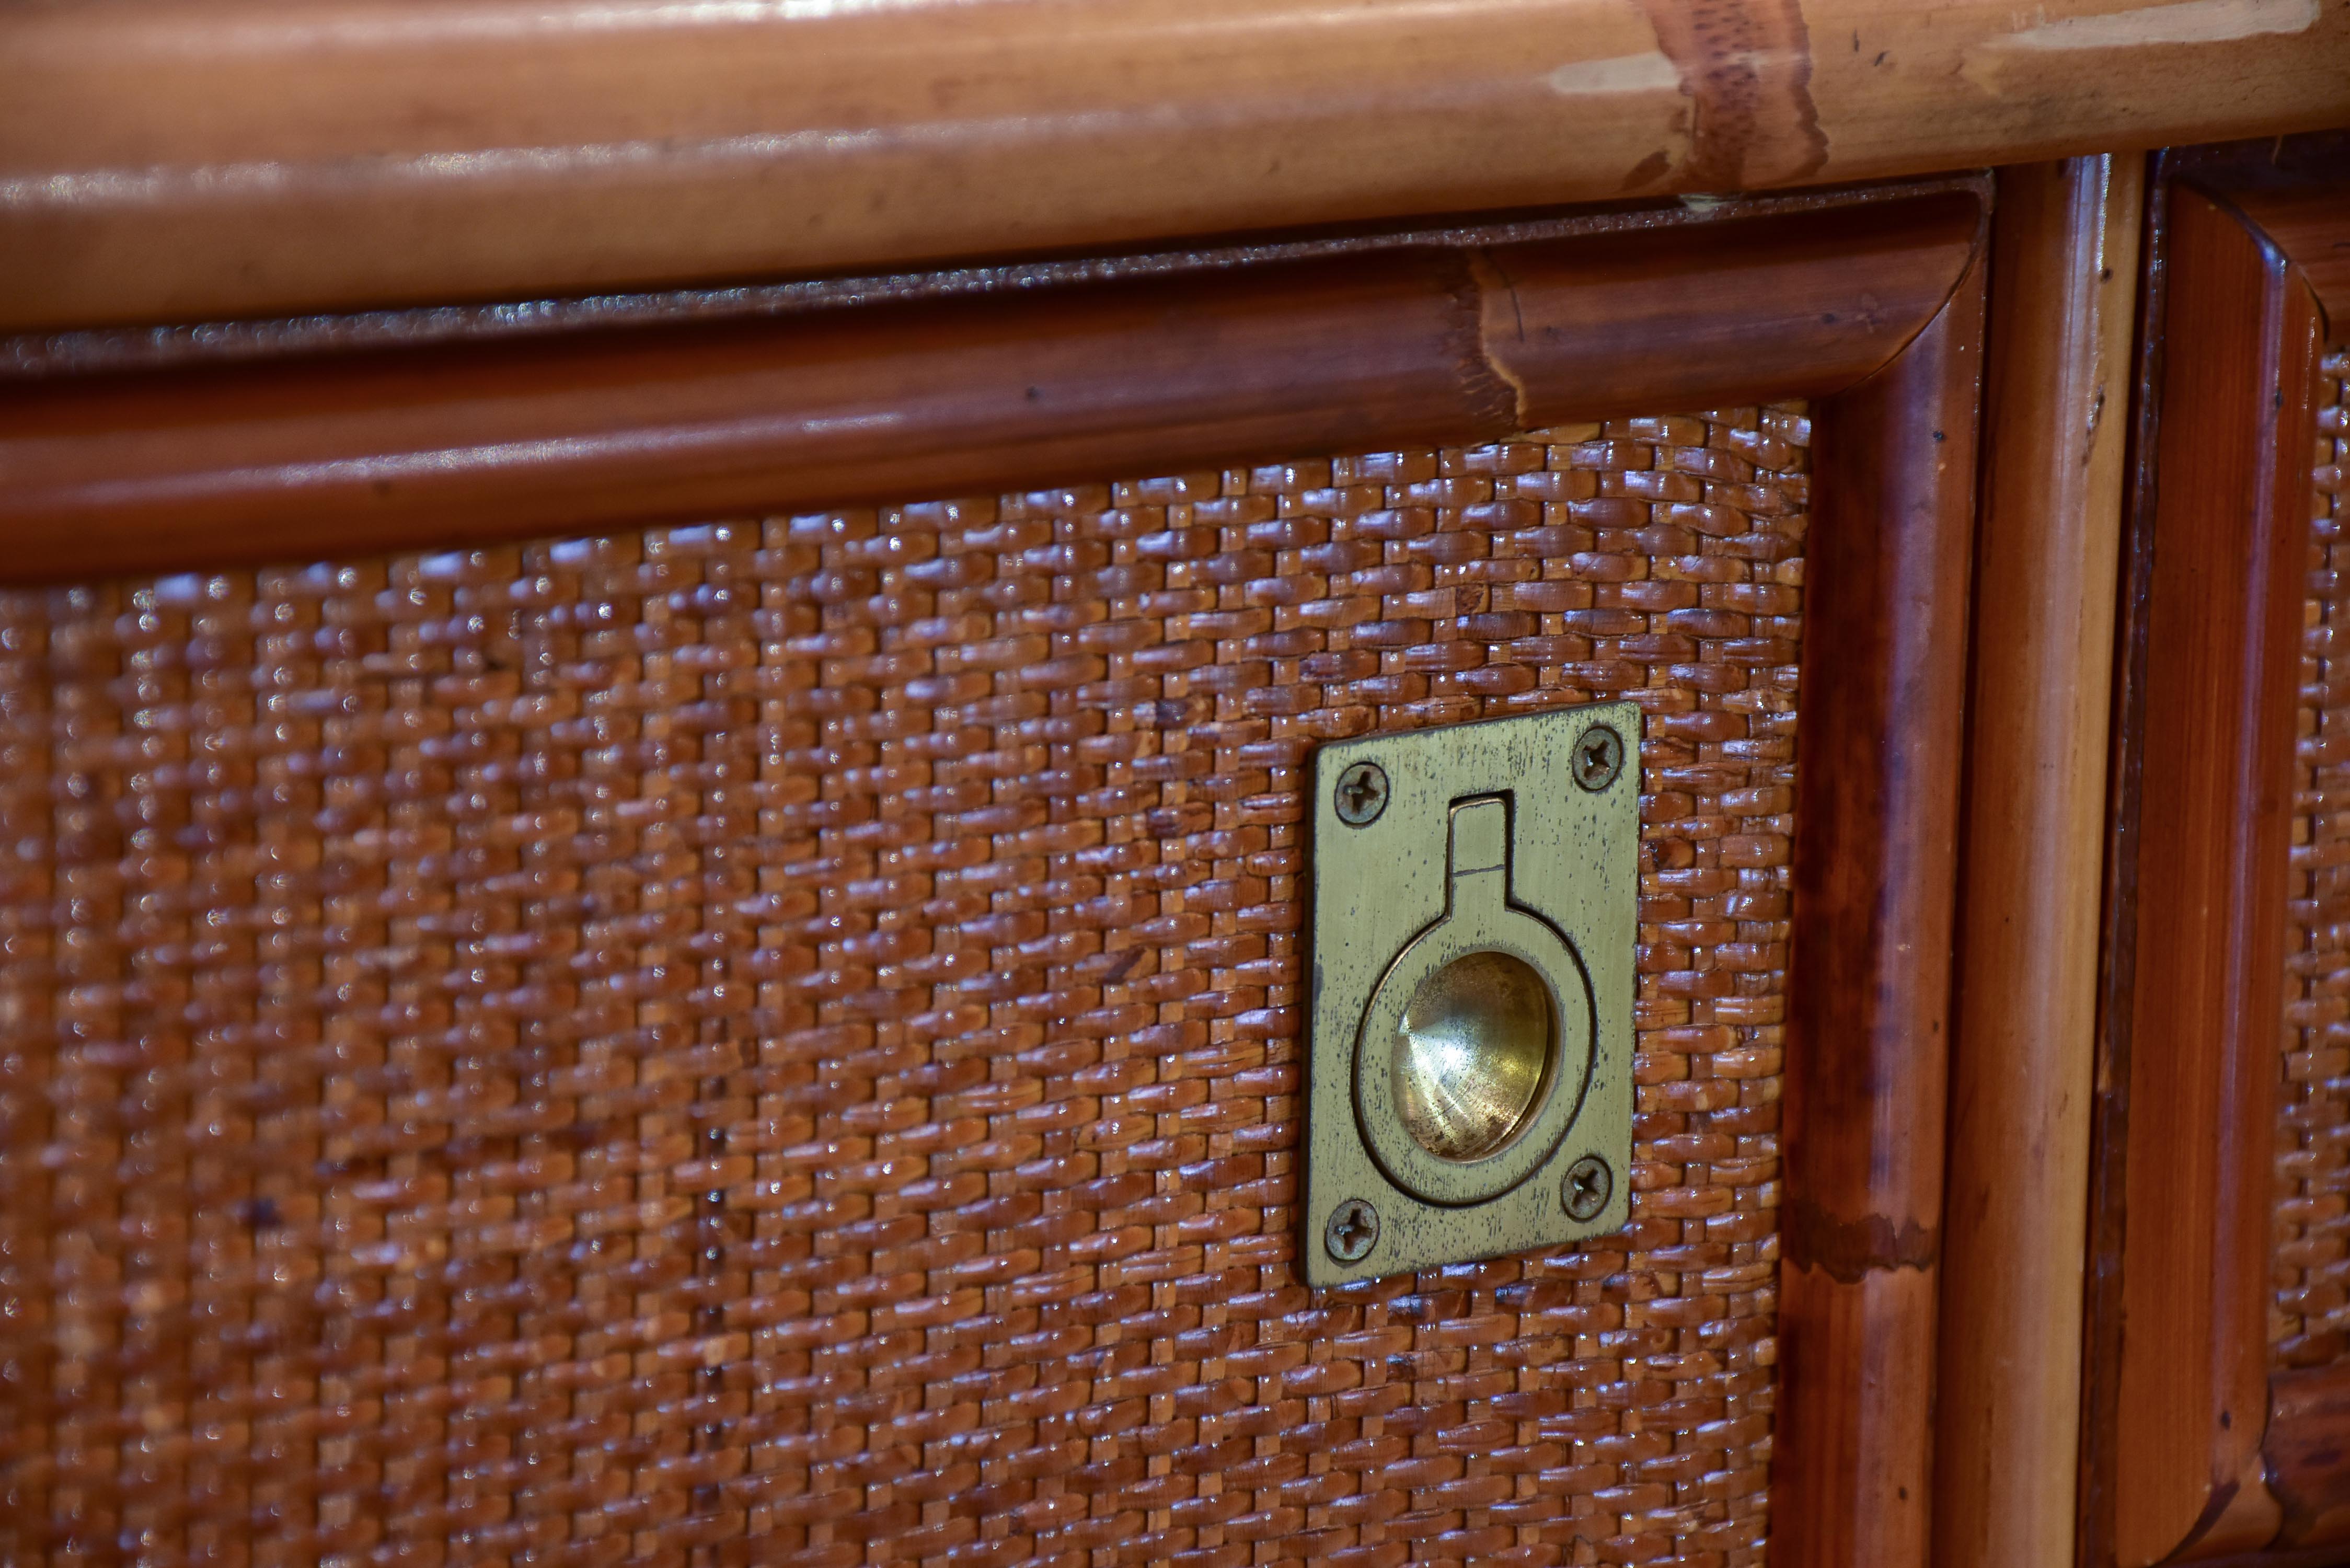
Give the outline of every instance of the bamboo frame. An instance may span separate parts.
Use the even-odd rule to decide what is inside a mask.
[[[1981,187],[1870,192],[1802,219],[1397,255],[1170,284],[1147,280],[1031,301],[885,306],[764,329],[457,350],[421,361],[396,355],[90,381],[19,406],[31,424],[0,440],[0,478],[16,546],[4,568],[18,579],[293,552],[383,548],[736,505],[800,504],[871,482],[856,421],[889,415],[891,444],[930,452],[900,483],[940,491],[1066,479],[1072,472],[1384,440],[1448,440],[1631,408],[1713,406],[1739,396],[1801,392],[1817,399],[1790,1040],[1773,1561],[1804,1568],[1923,1567],[1928,1550],[1947,1050],[1982,324]],[[396,464],[452,431],[473,431],[478,462]],[[1097,426],[1070,437],[1070,410],[1089,392],[1113,405]]]
[[[2335,1371],[2270,1378],[2267,1332],[2273,1180],[2272,1159],[2296,695],[2309,507],[2314,358],[2327,333],[2324,307],[2300,257],[2314,237],[2350,238],[2350,190],[2272,167],[2267,148],[2171,161],[2160,178],[2148,274],[2157,291],[2144,352],[2109,905],[2083,1472],[2082,1561],[2098,1567],[2202,1560],[2293,1563],[2350,1536],[2350,1518],[2331,1501],[2350,1408]],[[2249,210],[2275,199],[2301,215],[2290,249]]]
[[[1814,410],[1814,494],[1794,871],[1796,924],[1791,964],[1781,1318],[1783,1429],[1774,1448],[1774,1558],[1804,1567],[1924,1563],[1929,1552],[1937,1294],[1940,1281],[1949,1025],[1984,289],[1981,268],[1970,265],[1936,321],[1895,362]]]
[[[962,299],[896,301],[758,322],[730,321],[123,376],[67,377],[0,394],[0,521],[14,546],[0,574],[25,578],[333,549],[388,548],[863,499],[880,460],[907,491],[962,493],[1128,468],[1217,462],[1417,440],[1469,440],[1635,407],[1699,408],[1842,390],[1882,366],[1934,316],[1979,238],[1980,196],[1963,182],[1801,213],[1520,238],[1474,231],[1458,240]]]
[[[2350,119],[2350,15],[2296,0],[2054,0],[2024,8],[1993,0],[1816,0],[1808,5],[1623,0],[1379,0],[1343,6],[1281,0],[1036,0],[679,5],[655,0],[400,4],[398,0],[100,0],[0,13],[0,327],[44,328],[674,286],[1400,216],[1843,182],[2318,127]]]
[[[1940,1568],[2072,1568],[2075,1532],[2075,1475],[2061,1459],[2078,1449],[2083,1308],[2108,736],[2143,161],[2106,157],[2002,170],[1994,226],[1983,495],[1980,527],[1958,989],[1951,1064],[1950,1179],[1937,1411],[1935,1560]]]

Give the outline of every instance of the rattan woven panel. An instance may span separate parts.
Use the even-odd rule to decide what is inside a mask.
[[[7,1048],[0,1065],[0,1330],[6,1395],[0,1555],[11,1562],[554,1563],[1760,1562],[1773,1403],[1778,1100],[1806,437],[1800,408],[1559,430],[1494,448],[1382,454],[1019,496],[289,570],[109,584],[0,597]],[[1316,742],[1623,694],[1648,711],[1636,1220],[1610,1242],[1311,1294],[1295,1278],[1303,783]]]
[[[2304,1368],[2350,1359],[2350,540],[2344,535],[2345,474],[2350,474],[2350,352],[2336,348],[2322,360],[2310,593],[2306,606],[2298,735],[2282,1090],[2280,1098],[2275,1312],[2271,1334],[2280,1366]]]

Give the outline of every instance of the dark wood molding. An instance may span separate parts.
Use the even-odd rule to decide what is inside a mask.
[[[2297,269],[2328,318],[2337,341],[2350,317],[2350,234],[2345,234],[2343,216],[2344,183],[2350,176],[2350,128],[2189,149],[2171,156],[2176,178],[2233,209]]]
[[[1791,959],[1781,1310],[1781,1423],[1774,1443],[1773,1560],[1800,1566],[1924,1563],[1928,1551],[1950,1002],[1984,294],[1982,273],[1973,269],[1931,327],[1892,365],[1819,408],[1814,422],[1815,488],[1800,711],[1804,714],[1794,879],[1796,936]]]
[[[2126,465],[2121,574],[2107,757],[2107,820],[2102,889],[2082,1335],[2081,1432],[2075,1458],[2077,1568],[2108,1568],[2113,1561],[2115,1469],[2111,1440],[2117,1421],[2123,1241],[2125,1238],[2131,1005],[2135,985],[2142,749],[2131,742],[2143,726],[2147,655],[2147,616],[2154,567],[2147,506],[2153,493],[2163,339],[2155,330],[2167,301],[2166,229],[2170,186],[2164,155],[2147,159],[2139,263],[2140,279],[2128,401],[2129,447]]]
[[[959,494],[1151,466],[1160,469],[1418,441],[1472,440],[1628,408],[1700,408],[1840,391],[1890,361],[1940,308],[1980,244],[1981,192],[1950,187],[1921,195],[1872,192],[1819,213],[1511,243],[1417,247],[971,299],[895,302],[781,320],[738,321],[44,382],[0,395],[0,522],[12,541],[0,577],[31,581],[109,570],[443,545],[610,524],[818,506],[863,499],[880,463],[903,493]]]
[[[792,318],[879,306],[1029,296],[1097,284],[1134,284],[1409,250],[1457,250],[1701,227],[1820,213],[1875,199],[1907,200],[1954,188],[1987,196],[1991,183],[1978,172],[1933,179],[1821,188],[1696,202],[1659,201],[1543,210],[1461,220],[1316,228],[1274,235],[1180,243],[1160,248],[721,286],[547,296],[292,316],[219,318],[18,332],[0,337],[0,383],[323,357],[388,349],[540,340],[610,330]]]
[[[2130,550],[2135,562],[2120,718],[2092,1253],[2084,1449],[2083,1562],[2095,1568],[2224,1558],[2307,1544],[2272,1489],[2282,1428],[2271,1424],[2267,1324],[2283,938],[2315,370],[2325,320],[2306,273],[2238,203],[2221,160],[2171,158],[2158,173]],[[2350,204],[2304,186],[2295,202],[2330,201],[2350,234]]]

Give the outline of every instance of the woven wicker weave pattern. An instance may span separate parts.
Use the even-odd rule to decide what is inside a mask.
[[[1380,454],[1017,496],[296,569],[0,596],[5,1054],[0,1056],[0,1557],[11,1562],[730,1563],[1761,1561],[1773,1397],[1778,1105],[1806,428],[1793,406],[1555,431],[1498,447]],[[1636,1220],[1610,1242],[1310,1294],[1294,1278],[1304,778],[1315,742],[1623,694],[1648,711]]]
[[[2275,1314],[2271,1334],[2280,1366],[2303,1368],[2350,1357],[2350,542],[2344,539],[2345,474],[2350,474],[2350,352],[2336,348],[2322,360],[2310,594],[2307,600],[2298,731],[2282,1091],[2280,1096]]]

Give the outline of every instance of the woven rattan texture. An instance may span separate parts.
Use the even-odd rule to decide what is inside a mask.
[[[0,597],[6,1049],[1,1063],[1,1557],[9,1562],[552,1563],[1761,1562],[1773,1403],[1778,1103],[1806,435],[1800,408],[1557,430],[1495,447],[1370,455],[961,503],[674,529],[484,552],[90,586]],[[1295,1278],[1304,782],[1316,742],[1623,694],[1648,712],[1635,1222],[1610,1241],[1312,1294]]]
[[[2336,348],[2322,359],[2309,598],[2306,603],[2295,777],[2296,792],[2283,1042],[2284,1081],[2280,1097],[2274,1311],[2271,1335],[2279,1365],[2302,1368],[2350,1359],[2350,538],[2345,532],[2350,470],[2350,351]]]

